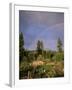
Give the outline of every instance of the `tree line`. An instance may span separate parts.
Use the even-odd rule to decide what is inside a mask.
[[[20,60],[20,62],[24,59],[24,55],[25,57],[29,57],[28,53],[30,52],[24,48],[24,37],[23,37],[23,33],[21,31],[19,35],[19,60]],[[34,55],[34,57],[38,57],[38,55],[43,55],[43,56],[46,56],[45,54],[47,54],[48,55],[49,54],[50,55],[51,54],[51,56],[50,57],[52,57],[53,55],[52,53],[54,52],[50,50],[46,53],[46,51],[44,50],[44,45],[43,45],[43,42],[39,40],[37,41],[37,47],[36,47],[36,50],[35,50],[36,54]],[[59,55],[59,53],[62,53],[63,54],[63,49],[62,49],[62,46],[63,45],[62,42],[60,38],[58,38],[58,40],[57,40],[57,51]],[[33,55],[32,56],[30,55],[31,58]],[[32,53],[30,53],[31,55]],[[47,54],[47,53],[49,53]],[[63,57],[63,56],[62,57]]]

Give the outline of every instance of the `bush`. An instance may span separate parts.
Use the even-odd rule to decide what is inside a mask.
[[[41,55],[40,54],[37,58],[37,60],[44,60],[44,57]]]
[[[36,59],[35,58],[35,57],[33,53],[29,53],[27,59],[28,57],[28,61],[30,61],[30,62]]]
[[[33,79],[34,78],[45,78],[52,77],[56,76],[56,73],[54,69],[53,70],[53,66],[49,65],[41,65],[43,66],[38,66],[35,70]]]
[[[54,57],[51,59],[58,61],[64,60],[64,54],[62,53],[56,53]]]
[[[38,66],[37,68],[36,66],[34,73],[33,78],[42,78],[43,76],[44,74],[45,76],[45,71],[43,66]]]
[[[28,71],[32,72],[33,68],[34,67],[30,66],[30,64],[26,61],[25,61],[21,63],[19,69],[19,78],[21,79],[27,77],[28,77]]]

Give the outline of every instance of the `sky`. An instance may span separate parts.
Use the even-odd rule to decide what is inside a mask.
[[[37,45],[37,41],[40,40],[43,42],[44,48],[46,50],[51,50],[56,51],[57,49],[57,42],[58,38],[60,38],[64,46],[64,13],[58,12],[53,12],[37,11],[28,11],[20,10],[19,13],[19,31],[23,33],[24,41],[24,48],[26,48],[28,50],[36,50]]]

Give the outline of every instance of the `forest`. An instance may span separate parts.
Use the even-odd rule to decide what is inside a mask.
[[[44,44],[42,40],[38,40],[37,43],[36,48],[33,50],[28,50],[23,46],[25,45],[23,33],[21,31],[19,34],[19,79],[29,79],[44,78],[52,78],[56,77],[54,78],[60,77],[64,77],[64,51],[62,47],[63,43],[62,45],[62,42],[60,38],[57,39],[57,43],[56,47],[57,45],[57,49],[56,51],[48,50],[49,49],[45,50],[44,48]]]

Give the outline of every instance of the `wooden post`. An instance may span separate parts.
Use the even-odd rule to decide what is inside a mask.
[[[28,79],[31,79],[32,78],[31,75],[30,71],[28,71]]]

